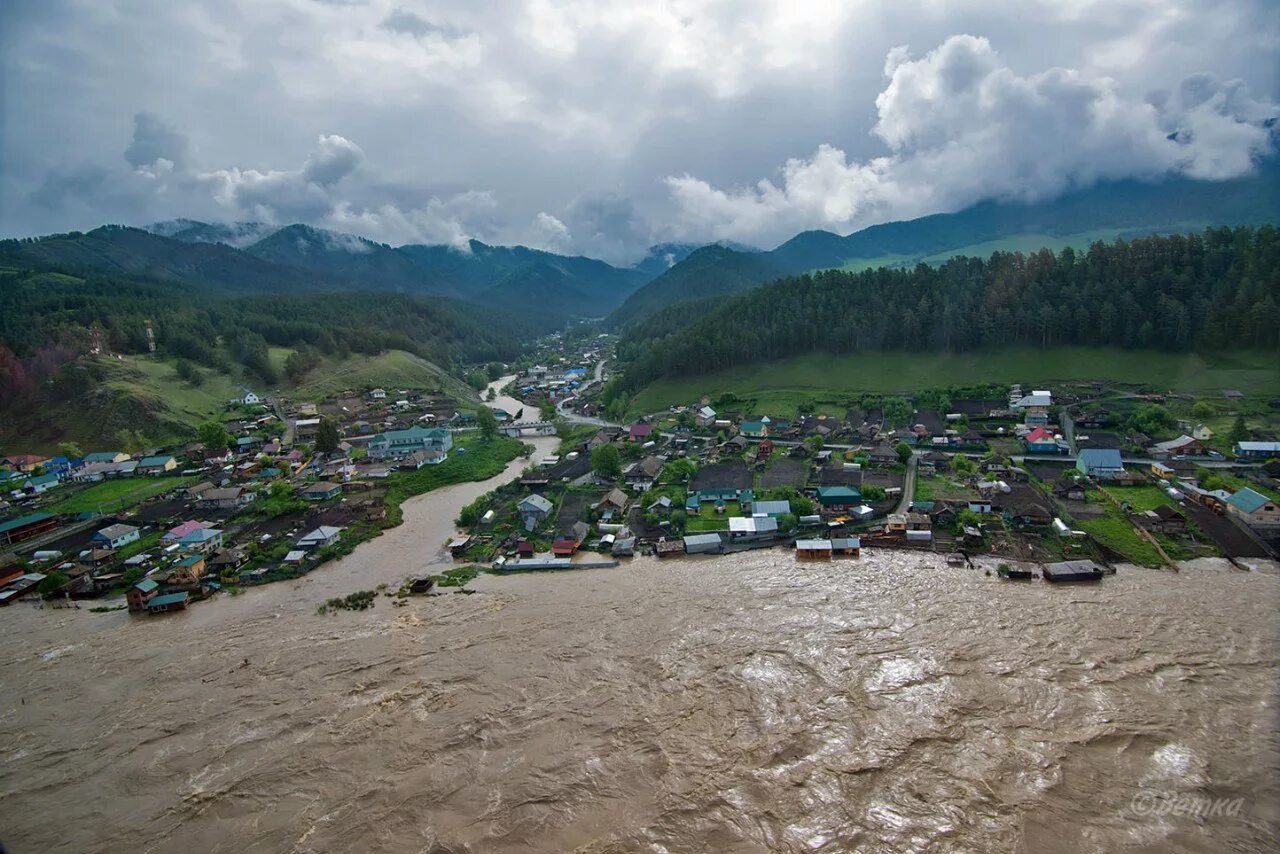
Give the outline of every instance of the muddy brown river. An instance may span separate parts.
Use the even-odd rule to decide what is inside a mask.
[[[1207,560],[1174,573],[1124,568],[1098,586],[1072,588],[999,581],[979,570],[947,568],[936,557],[879,551],[835,564],[799,564],[785,551],[660,563],[642,558],[620,568],[478,579],[475,595],[445,594],[396,607],[383,597],[372,611],[317,615],[320,601],[438,565],[458,507],[489,486],[467,483],[407,502],[404,525],[297,582],[266,586],[157,619],[18,606],[0,610],[0,837],[12,852],[510,852],[1003,851],[1272,851],[1280,821],[1280,730],[1276,712],[1280,578]]]

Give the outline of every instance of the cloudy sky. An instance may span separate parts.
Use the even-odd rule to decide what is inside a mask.
[[[1274,0],[805,0],[220,0],[8,0],[0,5],[0,234],[11,236],[174,218],[306,222],[393,243],[517,242],[629,263],[655,242],[730,239],[768,248],[809,227],[847,233],[878,222],[958,209],[984,198],[1041,198],[1102,179],[1175,173],[1211,180],[1244,174],[1271,149],[1265,122],[1280,113],[1280,20]]]

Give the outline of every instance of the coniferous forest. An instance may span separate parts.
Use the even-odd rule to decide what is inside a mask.
[[[1010,347],[1101,346],[1184,352],[1199,349],[1277,349],[1280,345],[1280,233],[1272,226],[1256,228],[1216,228],[1201,233],[1095,244],[1086,251],[996,252],[987,259],[958,257],[936,267],[921,264],[908,270],[882,268],[858,273],[827,271],[787,278],[733,297],[687,305],[687,311],[666,311],[629,329],[618,350],[626,366],[625,385],[633,391],[660,377],[693,374],[813,353],[841,354],[877,350],[960,352]]]

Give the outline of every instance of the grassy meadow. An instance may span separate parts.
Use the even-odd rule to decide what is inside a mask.
[[[887,351],[835,356],[812,355],[696,376],[663,378],[637,393],[631,405],[632,413],[649,413],[698,400],[704,394],[714,398],[728,391],[742,398],[745,411],[786,417],[794,415],[798,403],[809,400],[836,406],[842,397],[859,393],[902,394],[946,386],[1020,382],[1027,386],[1057,383],[1100,381],[1221,397],[1222,389],[1240,389],[1247,395],[1280,396],[1280,373],[1274,354],[1246,352],[1211,355],[1066,347],[1045,349],[1014,349],[991,353],[940,354]]]

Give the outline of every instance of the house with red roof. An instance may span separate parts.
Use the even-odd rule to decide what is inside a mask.
[[[1067,445],[1062,439],[1043,427],[1036,427],[1023,438],[1029,453],[1038,454],[1059,454],[1066,453],[1069,449]]]
[[[628,435],[629,440],[634,442],[639,441],[641,442],[649,440],[653,433],[653,425],[645,422],[640,422],[633,425],[629,428]]]

